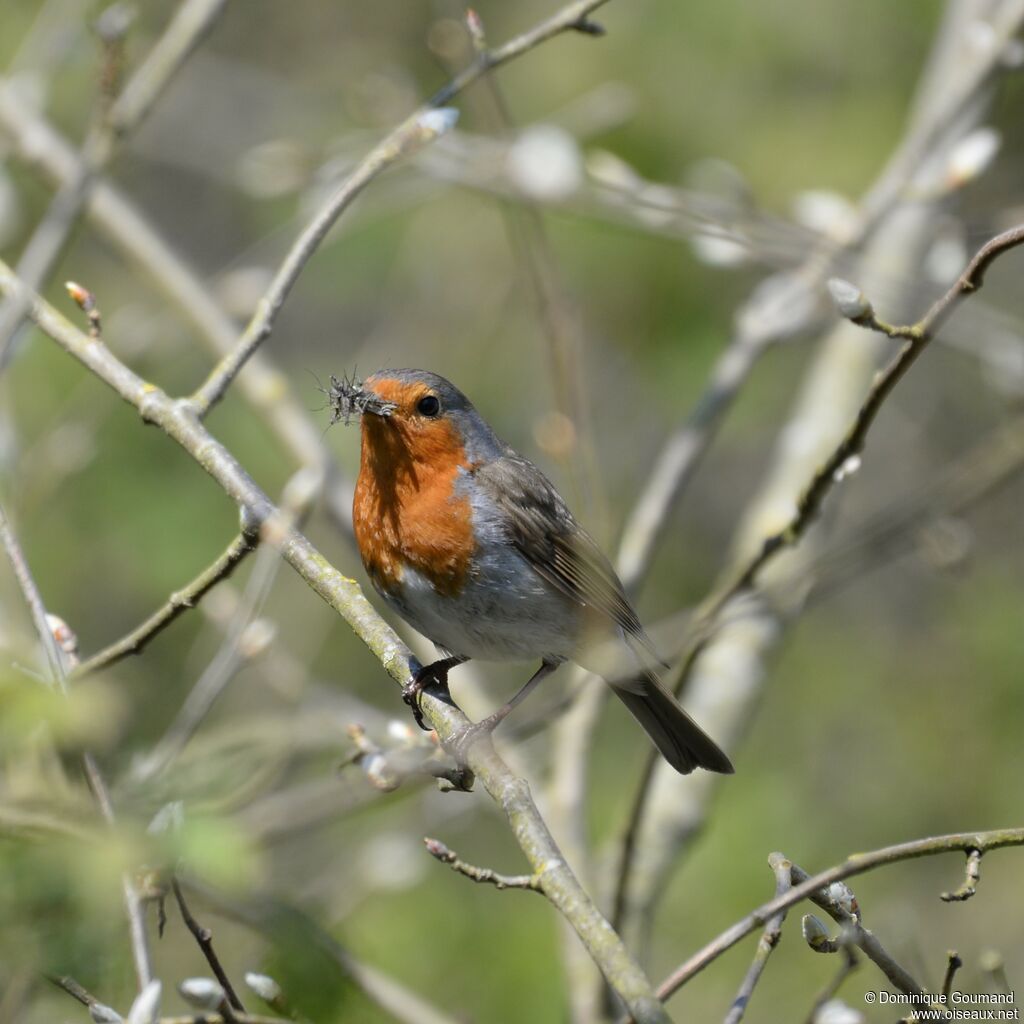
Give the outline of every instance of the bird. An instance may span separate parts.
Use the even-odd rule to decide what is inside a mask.
[[[423,726],[418,701],[424,689],[437,687],[446,694],[449,670],[469,660],[520,661],[540,659],[540,666],[508,704],[469,728],[469,739],[491,732],[549,673],[570,660],[604,677],[671,766],[683,775],[699,768],[728,775],[735,771],[728,757],[675,700],[659,679],[660,661],[612,566],[544,473],[497,436],[466,396],[444,376],[421,369],[382,369],[365,379],[331,377],[332,423],[358,416],[361,428],[360,466],[353,499],[353,531],[367,576],[388,606],[437,646],[441,658],[416,672],[402,694]]]

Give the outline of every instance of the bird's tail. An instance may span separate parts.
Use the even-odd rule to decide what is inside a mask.
[[[723,774],[733,774],[734,768],[728,757],[681,707],[652,671],[645,671],[639,679],[632,681],[629,687],[614,684],[612,689],[648,734],[667,761],[681,774],[689,774],[697,767]]]

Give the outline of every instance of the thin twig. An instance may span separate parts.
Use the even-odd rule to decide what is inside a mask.
[[[524,889],[539,892],[543,892],[538,874],[511,876],[500,874],[488,868],[484,868],[470,864],[460,859],[452,850],[439,840],[425,837],[424,842],[427,850],[435,859],[450,866],[452,870],[469,878],[478,883],[490,884],[499,889]]]
[[[540,874],[543,893],[569,921],[619,997],[638,1021],[664,1023],[668,1019],[653,993],[649,980],[594,904],[565,861],[536,806],[525,781],[513,775],[485,738],[472,746],[465,757],[471,769],[505,813],[533,870]],[[181,446],[215,479],[255,527],[279,516],[278,510],[229,452],[203,427],[189,401],[175,400],[122,364],[102,342],[89,339],[37,295],[30,300],[30,315],[43,331],[139,412],[144,421],[158,426]],[[408,649],[371,606],[354,580],[342,575],[299,531],[292,529],[280,541],[280,553],[314,591],[348,622],[393,678],[404,686],[418,666]],[[448,743],[469,724],[460,710],[431,695],[425,695],[421,707],[443,744]],[[8,293],[19,285],[9,267],[0,260],[0,292]]]
[[[87,136],[75,174],[62,185],[26,246],[18,267],[18,277],[29,290],[39,290],[54,267],[94,186],[97,174],[112,158],[117,141],[138,127],[171,80],[206,34],[224,8],[227,0],[184,0],[163,33],[135,73],[130,78],[121,94],[103,113]],[[14,354],[18,330],[27,312],[27,293],[14,292],[0,308],[0,372],[7,366]]]
[[[775,914],[808,898],[835,882],[859,875],[883,866],[908,860],[950,852],[977,849],[987,852],[996,849],[1024,845],[1024,828],[1012,828],[976,833],[957,833],[916,840],[850,856],[842,862],[811,877],[794,887],[787,893],[760,906],[721,934],[692,956],[663,981],[657,990],[659,998],[666,999],[712,962]]]
[[[94,189],[85,214],[122,254],[132,267],[138,268],[195,329],[198,338],[219,358],[233,349],[238,333],[236,325],[219,304],[207,283],[169,246],[143,212],[108,180],[99,180]],[[326,508],[335,527],[345,536],[351,536],[351,484],[330,460],[318,428],[293,392],[286,376],[269,362],[265,353],[257,352],[247,365],[247,371],[238,382],[239,391],[267,423],[296,462],[323,473]],[[39,167],[44,175],[61,187],[77,173],[81,158],[48,122],[19,101],[11,88],[0,82],[0,124],[13,138],[23,157]]]
[[[572,29],[586,31],[588,14],[608,0],[577,0],[540,25],[496,50],[479,54],[475,62],[457,76],[443,89],[389,133],[357,166],[321,207],[293,244],[236,345],[217,365],[190,400],[196,413],[201,420],[220,399],[247,361],[272,331],[278,313],[300,274],[332,226],[353,201],[378,175],[408,154],[435,139],[451,125],[438,117],[438,110],[479,77],[557,34]]]
[[[835,882],[827,887],[823,887],[810,895],[809,899],[842,926],[840,944],[858,946],[869,960],[875,963],[894,987],[912,997],[913,1005],[923,1008],[931,1008],[930,997],[923,987],[885,948],[877,937],[862,924],[859,905],[852,892],[841,882]],[[809,875],[796,865],[792,865],[791,875],[793,884],[799,885],[807,881]],[[943,1011],[941,1006],[934,1009],[941,1020]]]
[[[948,1005],[951,995],[953,982],[957,971],[963,966],[963,961],[955,950],[949,950],[947,953],[947,964],[942,985],[941,992],[944,1004]]]
[[[83,1005],[90,1007],[101,1002],[74,979],[69,976],[46,975],[46,979],[56,986],[64,991]]]
[[[725,606],[740,594],[753,588],[762,569],[781,551],[796,544],[817,517],[828,495],[844,477],[844,471],[862,452],[870,429],[886,399],[922,353],[959,303],[982,287],[986,270],[998,256],[1024,243],[1024,224],[997,235],[979,249],[960,276],[919,321],[912,325],[897,327],[881,322],[873,314],[855,322],[860,325],[906,341],[900,352],[876,378],[845,435],[816,473],[800,498],[793,516],[786,525],[765,539],[756,555],[736,573],[734,579],[709,599],[701,609],[690,659]]]
[[[177,878],[172,875],[171,884],[184,923],[195,939],[209,966],[223,989],[231,1008],[245,1014],[245,1008],[230,981],[214,949],[212,941],[212,932],[197,921],[191,913]],[[226,1018],[235,1016],[224,1012]]]
[[[299,909],[270,898],[250,896],[243,900],[229,897],[185,878],[184,888],[201,894],[205,903],[216,909],[218,914],[240,924],[264,937],[272,944],[279,944],[285,936],[290,944],[300,939],[309,956],[322,957],[360,989],[389,1015],[403,1024],[456,1024],[453,1018],[396,979],[365,964],[354,956],[314,920]]]
[[[766,923],[752,962],[724,1019],[724,1024],[740,1024],[754,990],[766,966],[770,956],[780,940],[782,925],[786,915],[786,910],[781,910]],[[769,858],[769,863],[776,877],[775,897],[781,897],[792,887],[792,863],[779,853],[772,853]]]
[[[188,694],[180,709],[163,734],[134,770],[137,780],[148,780],[163,771],[177,758],[195,734],[228,685],[249,657],[242,643],[246,629],[260,613],[269,595],[281,564],[277,543],[308,511],[316,490],[307,487],[306,470],[299,470],[284,487],[279,511],[252,533],[264,542],[255,566],[235,611],[223,642]]]
[[[960,902],[968,900],[975,895],[980,876],[980,866],[982,854],[981,849],[972,849],[967,851],[967,858],[964,881],[956,890],[944,892],[939,897],[945,902]]]
[[[129,633],[82,663],[73,675],[85,675],[110,666],[131,655],[138,654],[165,629],[188,610],[194,608],[213,587],[230,576],[240,563],[256,547],[256,537],[244,532],[239,534],[215,561],[183,588],[171,594],[167,602]]]

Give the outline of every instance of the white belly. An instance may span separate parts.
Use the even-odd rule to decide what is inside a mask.
[[[418,631],[450,654],[486,660],[531,660],[541,658],[563,661],[572,657],[580,624],[581,608],[544,582],[518,553],[506,548],[494,556],[482,558],[458,597],[440,596],[429,581],[414,570],[405,569],[398,593],[380,593]]]

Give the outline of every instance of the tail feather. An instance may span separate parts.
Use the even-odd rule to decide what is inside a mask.
[[[612,689],[648,734],[667,761],[681,774],[688,774],[698,767],[717,773],[733,774],[734,768],[728,757],[682,708],[652,672],[645,672],[638,682],[629,688],[616,685]]]

